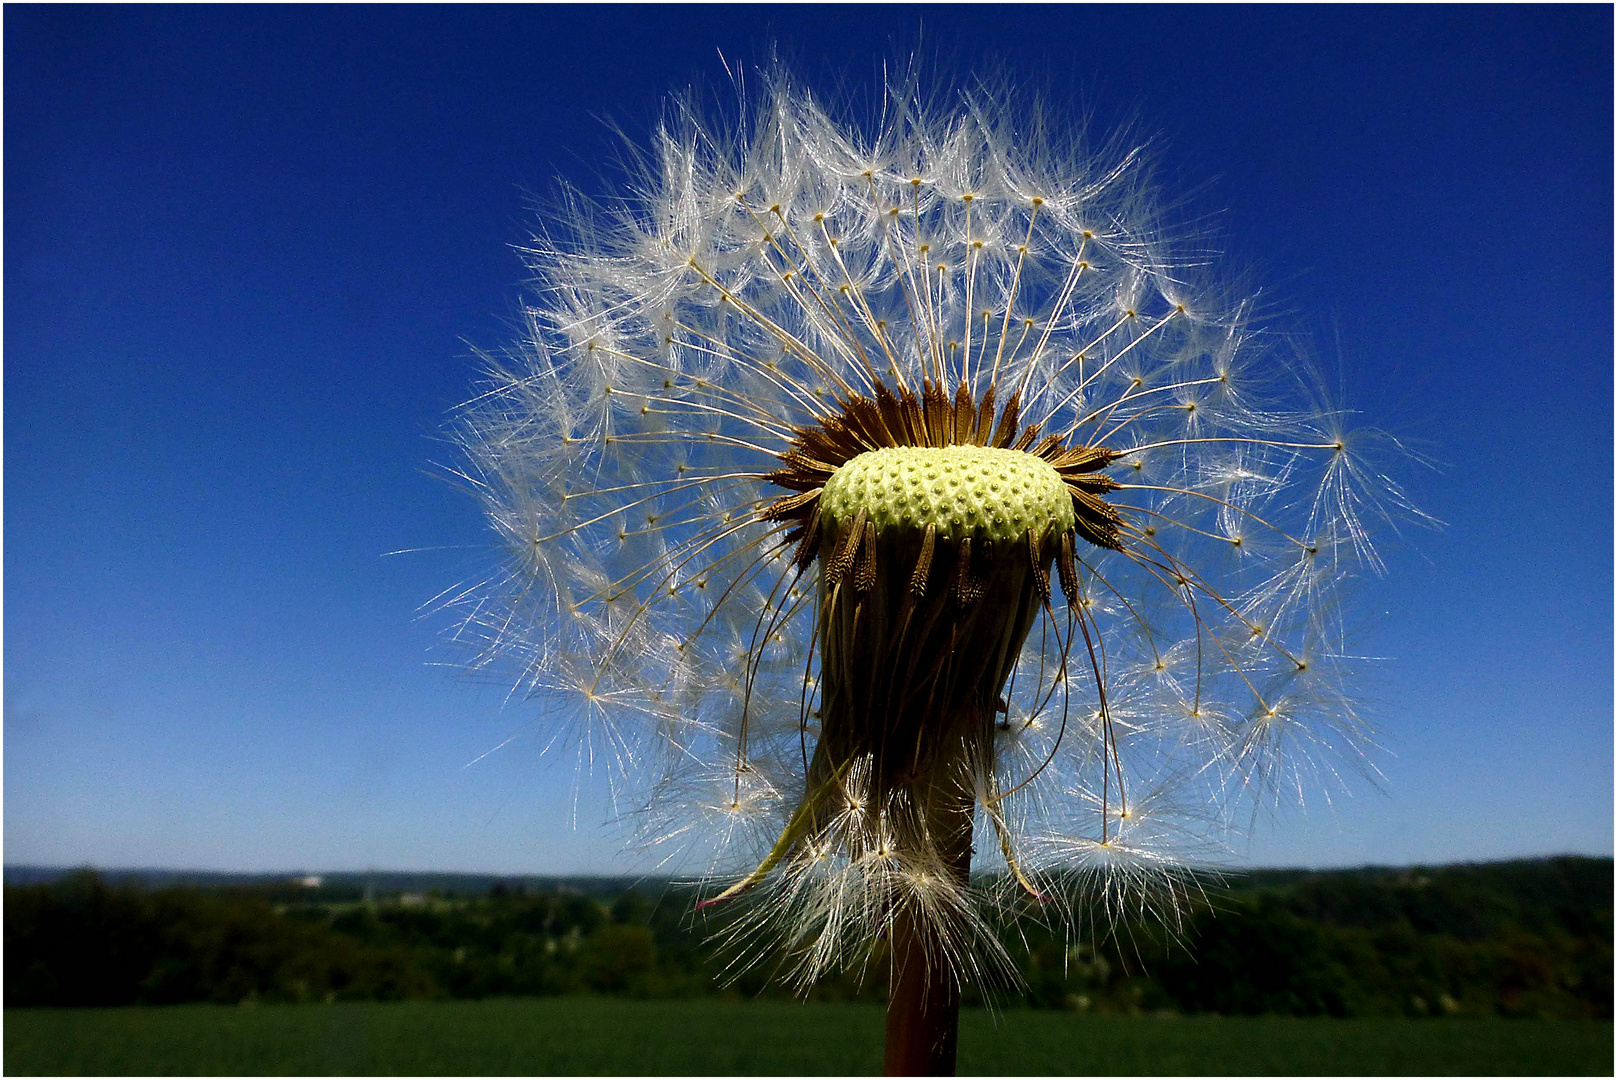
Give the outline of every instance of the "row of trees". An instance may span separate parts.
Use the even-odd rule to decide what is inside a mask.
[[[691,895],[676,889],[595,896],[573,891],[524,892],[500,888],[477,896],[432,895],[356,901],[263,887],[140,889],[82,873],[53,884],[5,889],[5,988],[7,1005],[115,1005],[131,1003],[370,1000],[591,992],[648,997],[771,993],[768,964],[727,979],[725,952],[707,944],[723,925],[691,917]],[[1457,1013],[1609,1018],[1612,1014],[1612,860],[1568,859],[1425,870],[1258,874],[1209,893],[1177,937],[1147,925],[1122,925],[1092,940],[1074,941],[1040,926],[1033,911],[1008,934],[1024,985],[996,1001],[1102,1012],[1172,1011],[1293,1015],[1439,1015]],[[820,982],[810,996],[881,998],[884,988],[878,963],[867,978],[853,973]]]

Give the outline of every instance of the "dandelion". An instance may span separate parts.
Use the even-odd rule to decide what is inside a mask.
[[[960,985],[1009,973],[989,915],[1013,893],[1061,914],[1086,896],[1111,913],[1177,917],[1186,866],[1243,806],[1357,759],[1364,732],[1349,695],[1337,596],[1342,580],[1373,559],[1366,525],[1403,505],[1400,489],[1371,470],[1296,360],[1256,326],[1250,299],[1230,299],[1206,278],[1207,257],[1167,230],[1140,150],[1062,140],[1008,94],[969,92],[952,105],[929,105],[910,82],[889,90],[875,125],[841,123],[810,94],[777,75],[728,128],[675,101],[620,197],[602,202],[569,190],[526,252],[537,286],[520,346],[489,361],[490,385],[458,417],[464,467],[509,555],[504,575],[461,598],[482,665],[518,661],[522,690],[543,696],[547,716],[612,766],[615,787],[652,838],[700,860],[712,904],[752,894],[731,928],[741,964],[771,953],[799,983],[882,954],[890,966],[889,1069],[951,1071]]]

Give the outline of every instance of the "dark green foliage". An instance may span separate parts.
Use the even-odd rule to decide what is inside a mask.
[[[319,922],[282,917],[266,899],[245,891],[168,889],[147,893],[132,887],[110,888],[92,873],[81,873],[54,885],[5,889],[5,990],[8,1004],[95,1005],[205,1001],[348,999],[382,1000],[432,996],[435,988],[404,949],[368,946]]]
[[[51,883],[5,889],[5,988],[7,1005],[103,1005],[140,1003],[471,998],[592,993],[641,998],[790,995],[771,983],[768,963],[726,981],[726,953],[706,941],[744,907],[707,919],[691,914],[693,894],[675,888],[588,893],[501,885],[472,896],[410,893],[370,900],[344,886],[314,890],[278,883],[208,888],[112,886],[87,872]],[[1025,981],[1023,992],[995,994],[996,1003],[1103,1013],[1211,1013],[1245,1015],[1412,1017],[1464,1014],[1590,1019],[1612,1015],[1612,861],[1571,858],[1403,871],[1266,872],[1208,892],[1209,905],[1192,912],[1177,940],[1148,925],[1122,925],[1098,939],[1077,940],[1031,920],[1006,931]],[[824,980],[807,994],[814,1000],[883,999],[886,973],[878,956],[870,968]]]
[[[1177,1004],[1188,1011],[1254,1015],[1356,1015],[1364,1011],[1354,975],[1374,964],[1375,955],[1345,956],[1326,927],[1297,917],[1271,896],[1263,895],[1220,918],[1199,917],[1194,924],[1194,955],[1171,950],[1153,973]]]
[[[1192,914],[1181,937],[1169,940],[1151,926],[1119,926],[1106,941],[1071,944],[1064,937],[1027,930],[1025,970],[1036,1002],[1109,1012],[1172,1011],[1231,1015],[1370,1016],[1485,1014],[1589,1019],[1612,1017],[1613,864],[1610,859],[1569,858],[1426,869],[1259,873],[1208,892],[1207,903]]]

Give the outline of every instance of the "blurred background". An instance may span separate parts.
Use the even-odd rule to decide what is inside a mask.
[[[529,875],[640,874],[655,864],[624,848],[602,785],[566,751],[542,757],[534,704],[458,673],[430,599],[488,572],[494,557],[474,503],[441,478],[445,415],[474,391],[477,350],[510,340],[524,276],[516,251],[558,176],[596,194],[616,183],[617,128],[643,142],[668,91],[698,85],[722,109],[730,74],[781,58],[822,94],[869,101],[887,66],[916,53],[948,79],[1001,71],[1045,92],[1052,115],[1154,138],[1166,191],[1187,196],[1181,214],[1216,229],[1233,277],[1258,285],[1278,324],[1306,338],[1366,422],[1389,429],[1436,464],[1401,464],[1398,477],[1445,528],[1386,538],[1389,569],[1357,646],[1373,660],[1367,712],[1381,729],[1380,786],[1361,781],[1261,822],[1230,867],[1403,866],[1612,851],[1612,15],[1608,8],[365,8],[35,7],[5,11],[5,864],[320,873],[371,869]]]

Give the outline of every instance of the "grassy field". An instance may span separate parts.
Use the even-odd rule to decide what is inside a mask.
[[[555,998],[427,1003],[89,1009],[7,1009],[4,1028],[4,1071],[9,1074],[598,1074],[872,1074],[880,1071],[882,1016],[879,1006]],[[1426,1021],[1175,1018],[1116,1019],[1016,1010],[994,1016],[973,1009],[962,1020],[958,1071],[967,1074],[1612,1075],[1613,1025],[1598,1023],[1453,1018]]]

